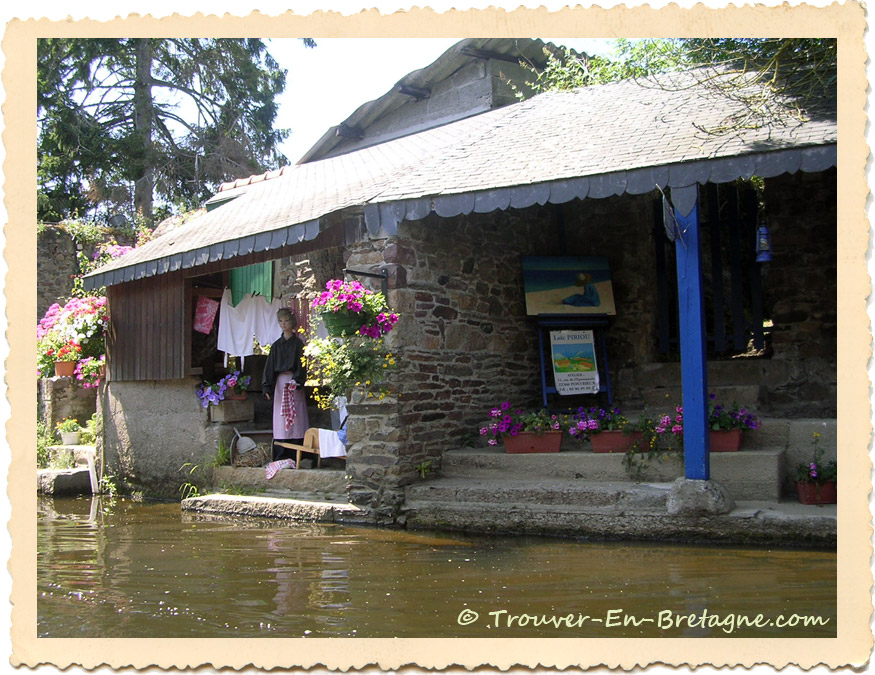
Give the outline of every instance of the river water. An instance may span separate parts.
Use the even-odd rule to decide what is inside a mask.
[[[38,636],[43,637],[568,637],[836,637],[836,554],[826,551],[600,542],[561,539],[469,536],[250,519],[231,521],[182,514],[179,504],[40,498],[38,525]]]

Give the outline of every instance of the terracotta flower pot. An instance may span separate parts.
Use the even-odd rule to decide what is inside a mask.
[[[531,453],[554,453],[559,452],[563,433],[562,431],[550,431],[540,434],[532,432],[520,432],[517,436],[503,435],[503,441],[506,453],[512,454]]]
[[[247,392],[238,393],[233,391],[225,391],[225,399],[230,400],[236,400],[243,401],[247,400],[248,394]]]
[[[740,448],[742,437],[742,429],[734,429],[728,430],[710,431],[710,452],[737,452]]]
[[[600,453],[625,453],[635,443],[640,441],[643,436],[642,432],[632,432],[627,434],[620,430],[606,430],[591,435],[590,440],[593,452]]]
[[[71,377],[75,374],[75,370],[77,362],[75,361],[57,361],[55,364],[55,375],[61,377]]]
[[[798,501],[803,504],[810,505],[833,504],[837,503],[837,487],[836,482],[832,481],[821,483],[795,481]]]

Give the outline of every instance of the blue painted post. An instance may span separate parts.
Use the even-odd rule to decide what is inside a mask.
[[[702,283],[702,268],[697,196],[687,195],[692,197],[692,207],[685,216],[680,207],[675,213],[681,234],[675,242],[678,289],[682,382],[682,397],[684,413],[684,441],[685,475],[686,479],[710,480],[709,437],[707,421],[707,362]],[[695,185],[684,190],[697,190]]]

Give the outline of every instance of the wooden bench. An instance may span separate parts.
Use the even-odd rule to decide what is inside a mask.
[[[317,468],[321,468],[321,456],[319,453],[319,428],[308,428],[304,435],[303,444],[295,444],[283,441],[274,441],[274,444],[284,448],[296,450],[295,467],[296,469],[300,467],[302,453],[316,454],[317,458]]]

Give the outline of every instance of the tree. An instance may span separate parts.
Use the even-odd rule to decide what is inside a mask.
[[[632,78],[646,79],[651,86],[654,75],[674,71],[695,72],[695,82],[741,104],[739,111],[719,127],[703,130],[717,134],[781,123],[789,116],[800,117],[819,112],[823,103],[835,100],[837,76],[837,44],[834,38],[675,38],[669,39],[616,40],[614,58],[578,54],[569,49],[545,50],[548,60],[543,70],[524,64],[535,76],[535,81],[526,83],[537,93],[550,90],[565,90]],[[663,79],[657,86],[672,87]]]
[[[115,39],[50,38],[38,40],[38,215],[41,220],[55,221],[92,211],[107,217],[115,212],[152,221],[154,196],[169,205],[186,208],[210,196],[223,180],[276,167],[287,161],[277,148],[289,130],[272,128],[277,114],[276,97],[284,91],[286,72],[272,59],[262,39],[133,38]],[[311,39],[304,39],[305,46],[316,45]]]

